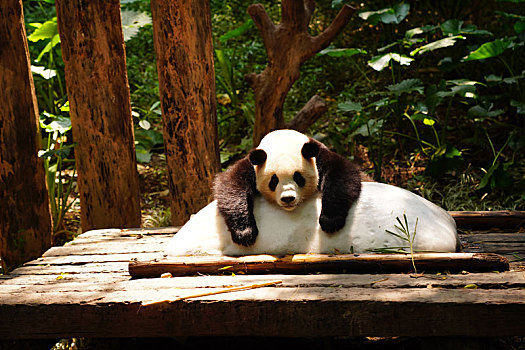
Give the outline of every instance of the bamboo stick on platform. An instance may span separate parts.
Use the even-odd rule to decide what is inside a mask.
[[[129,264],[129,273],[133,278],[154,277],[160,277],[161,274],[169,272],[174,276],[185,276],[199,274],[243,273],[248,274],[272,274],[279,273],[304,274],[320,272],[329,273],[371,273],[394,272],[409,272],[413,269],[410,254],[348,254],[336,255],[314,254],[298,254],[282,257],[267,255],[257,255],[238,257],[212,256],[201,256],[171,257],[163,260],[147,261],[132,260]],[[469,271],[473,272],[492,271],[504,271],[509,269],[509,262],[506,258],[496,254],[488,253],[419,253],[414,255],[414,262],[419,271]]]

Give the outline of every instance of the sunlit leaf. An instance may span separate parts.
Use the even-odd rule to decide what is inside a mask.
[[[240,36],[247,32],[253,25],[254,24],[253,20],[249,19],[244,23],[240,26],[230,31],[219,37],[219,41],[222,43],[226,42],[227,40],[235,38]]]
[[[54,116],[45,112],[44,111],[44,115],[48,118],[52,118],[50,123],[49,124],[45,124],[41,123],[41,128],[45,129],[48,132],[53,132],[58,131],[61,135],[65,133],[71,129],[71,122],[70,118],[62,116]]]
[[[48,80],[56,76],[56,70],[48,69],[45,67],[41,66],[37,66],[31,65],[31,72],[37,74],[41,76],[45,79]]]
[[[357,102],[348,101],[338,104],[338,110],[343,112],[360,111],[362,110],[362,105],[359,103]]]
[[[424,118],[423,121],[424,124],[429,126],[433,126],[435,124],[435,120],[428,118]]]
[[[406,56],[395,53],[389,53],[384,55],[374,56],[369,62],[368,60],[368,65],[377,71],[381,71],[388,66],[391,60],[393,60],[403,65],[409,65],[415,59]]]
[[[497,39],[493,41],[485,43],[478,48],[477,50],[470,52],[470,54],[461,61],[467,61],[485,59],[498,56],[502,54],[511,44],[511,41]]]
[[[54,18],[50,20],[45,22],[39,26],[35,30],[32,34],[28,36],[28,40],[32,42],[36,42],[40,40],[52,39],[56,35],[58,34],[57,20],[55,16]]]
[[[385,24],[394,23],[398,24],[402,22],[408,14],[410,9],[410,5],[402,2],[396,5],[392,8],[385,8],[380,10],[374,11],[367,11],[359,13],[359,17],[369,22],[373,25],[377,25],[380,21]]]
[[[425,25],[425,26],[414,28],[407,31],[406,30],[405,37],[408,39],[410,39],[417,35],[429,32],[434,30],[438,28],[438,26],[430,25]]]
[[[424,53],[428,51],[431,51],[442,48],[452,46],[456,43],[457,40],[461,39],[465,39],[465,37],[461,36],[456,36],[452,37],[449,37],[438,40],[420,47],[414,50],[409,54],[412,56]]]
[[[357,54],[367,54],[367,51],[362,49],[356,48],[328,48],[319,52],[320,55],[326,55],[332,57],[350,57]]]
[[[152,127],[151,126],[150,122],[144,119],[145,120],[140,120],[139,122],[139,126],[143,128],[144,130],[148,130]]]

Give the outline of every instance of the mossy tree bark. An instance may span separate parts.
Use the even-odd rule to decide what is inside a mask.
[[[330,26],[317,36],[311,36],[308,32],[308,26],[315,8],[314,0],[282,0],[281,23],[277,25],[274,24],[261,4],[254,4],[248,7],[248,12],[259,29],[268,56],[268,65],[262,73],[257,74],[253,73],[247,74],[245,78],[254,90],[256,103],[256,117],[253,137],[254,145],[257,145],[263,136],[273,130],[283,128],[285,124],[282,113],[286,95],[294,83],[300,76],[300,66],[308,59],[329,45],[349,21],[354,11],[350,6],[344,5]],[[301,114],[302,122],[296,121],[291,123],[292,127],[299,124],[304,128],[304,114],[308,115],[311,122],[315,121],[315,117],[327,109],[315,107],[315,111],[310,112],[303,109]],[[304,108],[312,108],[319,103],[319,97],[315,97]]]
[[[157,57],[160,96],[164,125],[164,141],[166,150],[168,170],[168,182],[172,200],[171,209],[173,225],[180,225],[187,221],[191,215],[207,204],[211,198],[211,188],[213,177],[220,169],[217,134],[217,126],[215,96],[215,85],[211,31],[210,5],[208,0],[187,1],[183,0],[151,0],[151,6],[153,19],[154,39]]]
[[[5,0],[0,7],[0,210],[0,256],[4,267],[10,267],[40,256],[51,244],[52,229],[49,202],[42,159],[37,156],[40,145],[38,110],[31,71],[21,0]]]
[[[100,228],[117,227],[139,227],[141,222],[139,195],[139,185],[135,154],[129,90],[126,68],[124,41],[121,27],[120,4],[119,0],[56,0],[57,13],[71,114],[73,136],[76,143],[75,151],[81,207],[81,226],[83,231]]]

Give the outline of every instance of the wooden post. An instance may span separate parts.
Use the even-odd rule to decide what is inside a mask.
[[[164,124],[164,138],[168,169],[168,182],[172,200],[171,209],[173,225],[182,225],[190,216],[209,202],[213,177],[220,169],[218,149],[214,70],[211,31],[210,5],[208,0],[152,0],[151,5],[159,81],[159,88]]]
[[[21,0],[5,0],[0,7],[0,256],[4,267],[10,267],[40,256],[51,244],[52,229],[49,202],[46,186],[43,162],[37,155],[40,144],[38,120],[38,110],[31,71]]]
[[[56,0],[57,16],[64,63],[74,139],[77,144],[75,151],[81,207],[81,226],[83,231],[99,228],[118,227],[140,227],[141,218],[139,196],[139,185],[135,154],[129,90],[126,68],[124,41],[121,27],[120,4],[119,0]]]

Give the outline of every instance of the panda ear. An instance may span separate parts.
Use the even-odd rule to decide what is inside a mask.
[[[267,155],[265,151],[261,149],[254,149],[256,150],[252,150],[249,154],[249,158],[250,162],[254,165],[261,165],[266,161],[267,157]]]
[[[310,139],[310,141],[304,144],[302,148],[301,152],[304,158],[309,159],[317,156],[319,152],[319,145],[315,140],[311,139]]]

